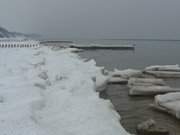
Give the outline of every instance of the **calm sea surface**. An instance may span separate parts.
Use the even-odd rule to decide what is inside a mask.
[[[107,50],[85,51],[80,55],[84,57],[90,59],[95,59],[98,66],[104,66],[106,69],[113,70],[114,68],[123,69],[129,68],[142,69],[150,65],[155,65],[180,64],[180,41],[164,41],[142,40],[97,40],[95,41],[77,41],[78,44],[94,44],[113,45],[132,44],[136,44],[136,47],[134,51]],[[158,125],[168,129],[171,133],[171,135],[180,135],[180,121],[172,116],[165,113],[159,112],[157,110],[153,110],[149,105],[149,104],[153,103],[153,97],[128,97],[128,89],[126,86],[116,85],[110,85],[107,89],[105,95],[111,100],[115,107],[122,117],[121,122],[125,128],[127,130],[131,133],[136,133],[136,128],[137,124],[146,120],[152,118],[157,121]],[[180,87],[180,80],[166,80],[168,84],[174,87]]]
[[[140,69],[150,65],[163,64],[180,64],[180,41],[156,41],[150,40],[152,41],[138,40],[139,41],[133,40],[129,41],[123,40],[99,40],[95,41],[84,42],[82,41],[81,40],[80,44],[97,44],[114,45],[135,44],[136,44],[136,47],[134,51],[122,51],[116,50],[118,51],[107,50],[87,51],[82,54],[89,58],[93,58],[96,60],[98,65],[104,66],[109,69],[120,68],[120,69],[131,68],[138,68]]]

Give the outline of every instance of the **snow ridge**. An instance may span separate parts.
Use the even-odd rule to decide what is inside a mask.
[[[0,112],[0,128],[1,134],[12,135],[103,135],[108,135],[112,134],[121,135],[129,135],[122,127],[119,122],[120,117],[114,109],[112,103],[108,100],[100,99],[97,92],[95,90],[95,83],[93,80],[96,76],[98,69],[94,60],[84,62],[78,55],[71,53],[69,49],[54,51],[47,47],[42,47],[37,49],[28,48],[20,49],[1,49],[0,52],[0,74],[1,78],[0,83],[0,107],[2,108]]]

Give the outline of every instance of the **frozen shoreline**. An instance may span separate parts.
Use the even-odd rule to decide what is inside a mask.
[[[108,135],[112,134],[121,135],[129,135],[121,125],[119,122],[120,117],[109,100],[100,99],[98,94],[95,90],[95,83],[92,79],[96,77],[98,69],[94,60],[85,62],[77,55],[72,53],[67,49],[65,50],[53,51],[46,47],[37,49],[31,49],[27,48],[21,49],[4,49],[0,50],[1,54],[0,61],[1,66],[0,70],[1,74],[0,87],[1,87],[0,98],[2,101],[0,104],[2,111],[0,111],[0,129],[2,134],[11,135],[17,135],[21,134],[32,135],[60,135],[58,134],[67,135]]]

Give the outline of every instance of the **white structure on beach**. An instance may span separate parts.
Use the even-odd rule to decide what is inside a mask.
[[[39,41],[32,40],[18,39],[0,39],[0,48],[38,48],[40,45]]]

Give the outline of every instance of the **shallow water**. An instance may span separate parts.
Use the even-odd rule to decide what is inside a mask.
[[[149,104],[153,103],[153,97],[132,97],[128,96],[128,89],[126,86],[116,85],[110,85],[107,90],[106,92],[107,96],[112,102],[114,105],[116,109],[120,114],[122,119],[121,120],[122,125],[126,128],[125,129],[131,133],[136,133],[136,125],[151,118],[155,120],[161,127],[165,127],[167,129],[171,132],[171,135],[179,135],[180,133],[180,121],[175,118],[175,117],[168,114],[157,111],[150,107]]]
[[[111,70],[115,68],[123,69],[128,68],[133,68],[142,69],[147,66],[151,65],[172,64],[180,64],[180,41],[146,41],[130,41],[131,43],[135,43],[136,47],[135,51],[116,51],[108,50],[88,51],[84,51],[81,55],[89,59],[94,58],[99,66],[103,66],[107,69]],[[180,135],[180,121],[175,118],[175,117],[165,113],[160,112],[149,107],[149,104],[153,103],[153,97],[132,97],[128,96],[128,89],[126,86],[118,85],[109,85],[108,90],[100,96],[105,96],[111,100],[115,107],[122,117],[121,122],[125,129],[131,133],[136,133],[136,126],[140,123],[151,118],[157,121],[159,125],[168,129],[171,133],[171,135]],[[180,87],[180,80],[165,80],[169,85],[173,87]],[[128,41],[119,41],[107,41],[111,43],[97,41],[104,44],[120,44],[123,42],[130,42]]]

